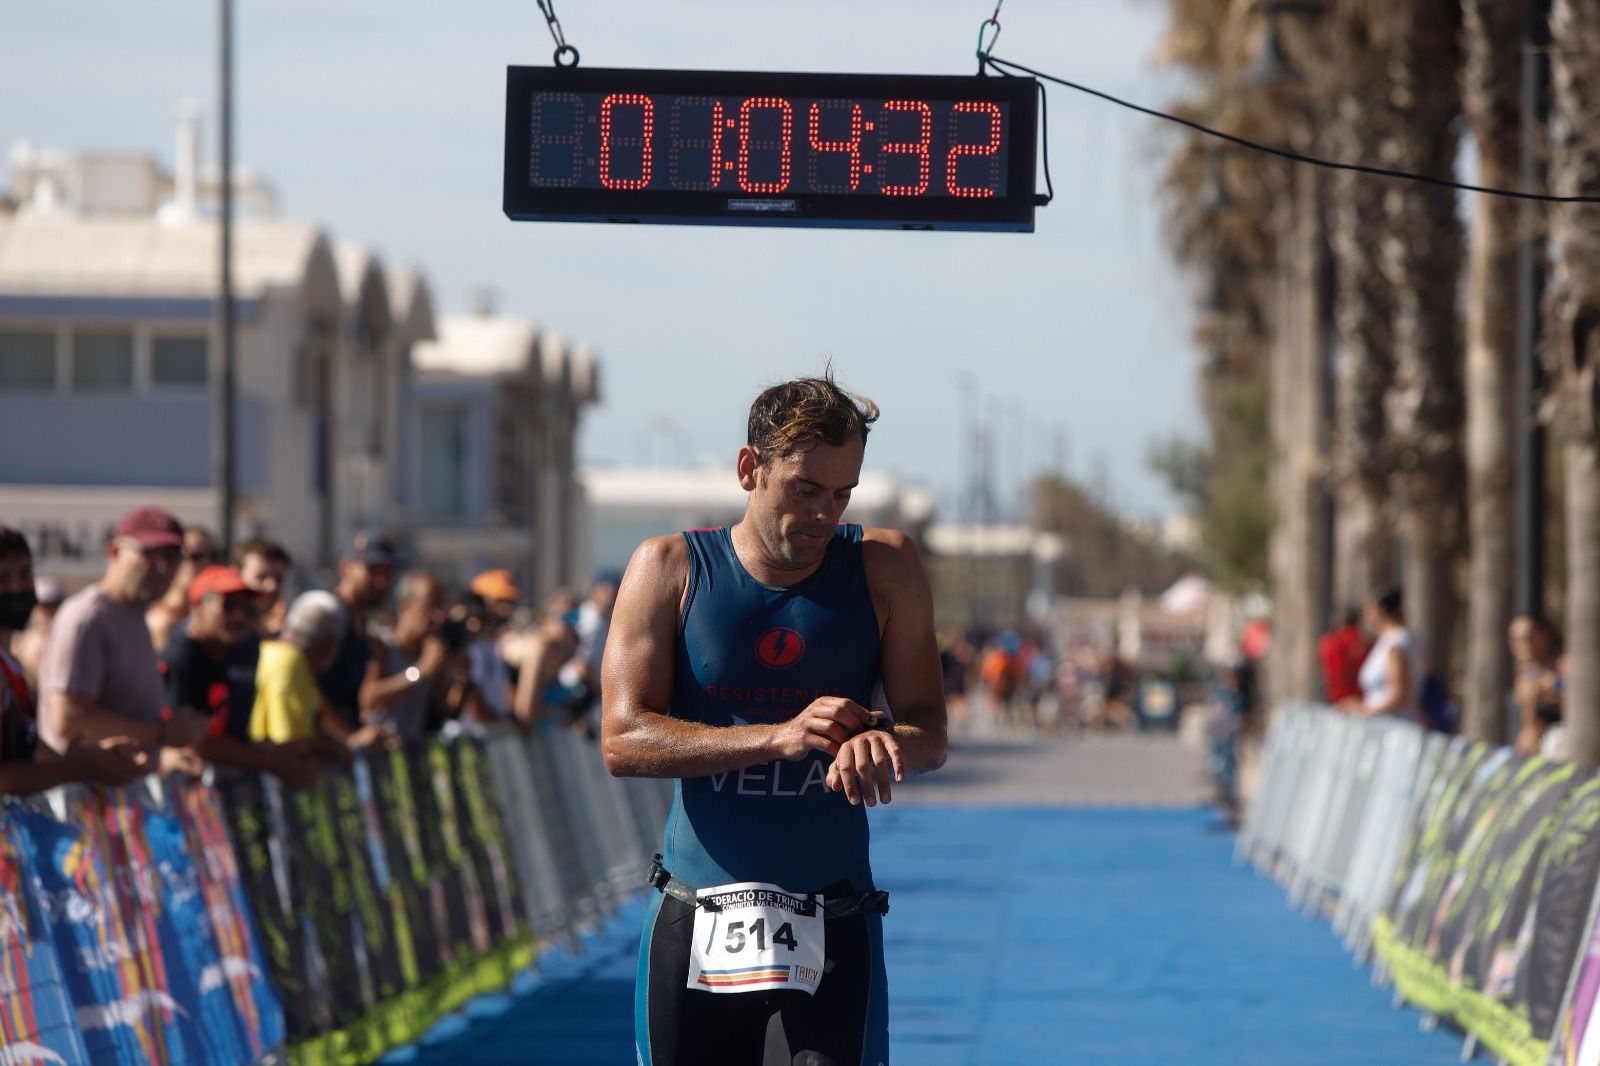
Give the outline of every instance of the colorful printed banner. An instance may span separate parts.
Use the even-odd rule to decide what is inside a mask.
[[[89,1066],[88,1052],[78,1029],[72,1003],[57,957],[43,886],[38,876],[31,843],[24,822],[31,818],[43,819],[10,800],[0,807],[0,1062],[65,1064],[69,1066]]]
[[[482,741],[460,737],[404,751],[375,752],[329,770],[313,788],[291,791],[265,775],[224,773],[212,788],[189,780],[164,782],[159,803],[143,785],[125,790],[68,788],[52,799],[58,819],[20,800],[0,801],[0,1063],[76,1066],[250,1066],[286,1048],[293,1063],[354,1065],[412,1040],[472,996],[503,987],[533,961],[534,945],[493,775]]]

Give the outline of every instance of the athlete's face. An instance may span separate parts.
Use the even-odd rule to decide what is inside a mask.
[[[784,570],[804,570],[819,565],[858,481],[864,457],[864,442],[856,439],[837,446],[820,443],[794,456],[773,458],[763,466],[755,450],[742,447],[738,463],[741,482],[751,494],[749,517],[770,563]]]

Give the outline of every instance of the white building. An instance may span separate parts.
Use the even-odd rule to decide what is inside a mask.
[[[1062,536],[1019,525],[938,523],[927,532],[928,565],[934,596],[935,613],[937,625],[984,629],[1018,628],[1042,620],[1055,593],[1052,577],[1053,568],[1070,547]]]
[[[219,226],[203,213],[214,186],[199,175],[196,130],[187,123],[179,135],[179,163],[170,179],[150,157],[134,155],[69,156],[13,151],[11,213],[0,213],[0,521],[29,535],[39,571],[82,582],[101,570],[105,535],[122,512],[143,504],[165,505],[186,522],[214,526],[218,509],[211,486],[211,376]],[[235,182],[252,216],[236,224],[234,270],[238,329],[235,463],[238,491],[236,535],[269,532],[305,566],[329,566],[356,530],[369,526],[403,527],[406,513],[403,411],[412,345],[433,333],[431,296],[418,274],[389,271],[367,250],[334,246],[317,226],[272,217],[273,199],[264,185],[242,176]]]
[[[643,539],[689,529],[719,527],[735,523],[745,514],[747,495],[737,480],[732,454],[726,465],[691,468],[596,468],[583,471],[582,480],[587,503],[589,561],[594,569],[621,569]],[[904,484],[888,473],[865,469],[843,518],[847,522],[902,530],[920,542],[937,506],[931,492]]]
[[[583,410],[601,398],[596,356],[525,321],[489,314],[442,318],[437,340],[417,345],[414,354],[415,431],[420,455],[413,497],[417,547],[430,569],[460,583],[487,567],[512,569],[529,600],[535,603],[559,588],[581,588],[587,573],[587,555],[580,540],[582,497],[574,472],[577,435]]]

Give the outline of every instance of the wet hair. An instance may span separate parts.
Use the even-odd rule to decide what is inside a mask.
[[[234,548],[232,562],[235,567],[240,567],[248,556],[256,555],[270,562],[274,562],[286,568],[292,565],[292,558],[286,549],[278,542],[267,538],[256,538],[243,543]]]
[[[1377,589],[1372,596],[1373,602],[1388,616],[1397,619],[1403,618],[1403,596],[1401,588],[1396,585]]]
[[[879,416],[879,407],[869,399],[847,393],[835,383],[830,364],[821,378],[800,378],[767,388],[757,396],[749,411],[747,444],[759,454],[763,467],[775,458],[784,458],[806,451],[818,443],[838,446],[853,438],[866,442],[871,425]]]
[[[20,555],[31,557],[31,549],[27,540],[21,532],[11,527],[0,525],[0,558],[7,558]]]

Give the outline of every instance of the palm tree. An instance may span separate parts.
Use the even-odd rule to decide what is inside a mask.
[[[1318,326],[1326,261],[1317,176],[1266,157],[1218,148],[1191,137],[1175,154],[1168,169],[1169,226],[1179,259],[1199,272],[1209,316],[1197,339],[1210,354],[1202,394],[1211,429],[1211,496],[1203,524],[1214,560],[1236,561],[1244,544],[1257,547],[1270,524],[1266,571],[1272,590],[1277,631],[1267,682],[1276,697],[1305,698],[1316,693],[1314,639],[1321,626],[1317,507],[1326,472],[1324,450],[1315,439],[1322,382],[1317,372],[1323,332]],[[1177,106],[1179,111],[1254,139],[1311,147],[1318,126],[1311,118],[1314,93],[1244,89],[1235,85],[1237,75],[1254,53],[1262,27],[1255,5],[1237,0],[1169,0],[1171,19],[1165,50],[1167,60],[1185,67],[1210,91]]]
[[[1546,360],[1555,389],[1553,409],[1557,431],[1564,444],[1566,510],[1567,594],[1566,643],[1569,669],[1562,710],[1569,730],[1569,754],[1585,763],[1600,763],[1600,207],[1589,205],[1558,205],[1550,212],[1554,265],[1546,315]],[[1556,194],[1600,196],[1600,52],[1594,48],[1593,28],[1600,24],[1600,0],[1555,0],[1552,9],[1552,54],[1551,185]]]
[[[1463,731],[1476,739],[1497,743],[1505,738],[1504,700],[1512,679],[1505,635],[1512,608],[1512,473],[1510,460],[1514,428],[1515,307],[1519,206],[1508,198],[1481,196],[1475,199],[1476,216],[1469,264],[1466,357],[1466,450],[1470,551]],[[1497,0],[1462,0],[1465,58],[1461,81],[1463,105],[1478,151],[1481,181],[1489,186],[1513,187],[1519,179],[1521,137],[1519,101],[1523,4]]]
[[[1465,475],[1460,446],[1464,404],[1457,294],[1462,235],[1453,192],[1413,183],[1396,183],[1387,190],[1388,224],[1383,245],[1383,261],[1395,294],[1394,340],[1397,372],[1387,407],[1398,445],[1399,530],[1402,539],[1407,618],[1425,644],[1441,677],[1448,677],[1459,599],[1457,588]],[[1458,144],[1461,9],[1458,0],[1409,0],[1387,13],[1397,31],[1391,55],[1392,99],[1396,116],[1384,146],[1385,162],[1402,169],[1436,176],[1453,173]]]
[[[1336,541],[1336,599],[1343,604],[1358,603],[1370,590],[1394,581],[1393,536],[1389,499],[1393,457],[1384,403],[1394,380],[1394,293],[1388,276],[1372,253],[1373,238],[1387,227],[1386,183],[1343,170],[1332,176],[1330,234],[1336,265],[1335,325],[1338,337],[1339,365],[1335,419],[1335,480],[1340,531]],[[1371,14],[1347,3],[1333,10],[1340,63],[1335,75],[1345,82],[1336,92],[1328,136],[1329,149],[1340,159],[1368,158],[1393,121],[1387,58],[1382,41],[1375,38]]]

